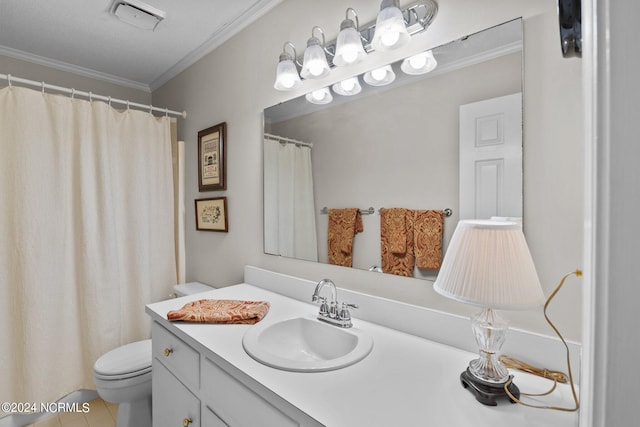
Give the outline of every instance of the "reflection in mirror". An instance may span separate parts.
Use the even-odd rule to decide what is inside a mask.
[[[518,19],[457,40],[431,50],[437,66],[426,74],[416,75],[402,72],[402,61],[391,65],[396,80],[388,86],[370,86],[358,75],[359,94],[346,97],[333,90],[331,103],[319,105],[308,102],[304,96],[267,108],[264,112],[265,136],[264,159],[264,237],[265,253],[327,263],[337,263],[328,253],[337,249],[327,241],[329,234],[336,235],[336,229],[329,226],[329,216],[323,208],[340,209],[343,233],[345,221],[352,236],[337,246],[347,257],[348,266],[384,272],[380,208],[404,208],[412,212],[452,210],[452,215],[442,219],[442,246],[428,249],[441,258],[459,218],[522,217],[522,22]],[[420,268],[411,265],[408,275],[433,280],[438,267]],[[496,155],[494,145],[508,139],[509,145]],[[349,216],[357,210],[362,210],[361,215]],[[467,146],[474,147],[470,155]]]

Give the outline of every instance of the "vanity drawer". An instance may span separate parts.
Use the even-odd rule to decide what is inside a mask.
[[[204,403],[210,408],[230,427],[241,426],[276,426],[280,427],[299,426],[299,423],[275,407],[208,359],[205,359],[203,365],[202,398]]]
[[[183,341],[156,322],[152,324],[152,345],[154,358],[160,361],[181,381],[189,387],[199,389],[200,381],[200,356],[198,352]]]

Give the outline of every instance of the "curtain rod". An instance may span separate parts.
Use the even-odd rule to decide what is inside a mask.
[[[313,144],[312,143],[304,142],[289,138],[279,136],[267,133],[264,133],[264,137],[270,139],[288,143],[293,143],[293,144],[306,146],[310,148],[312,148]]]
[[[132,107],[140,109],[146,109],[151,113],[152,111],[161,112],[167,115],[181,116],[183,119],[186,118],[186,111],[179,112],[163,108],[155,107],[151,105],[146,105],[119,99],[113,98],[109,96],[98,95],[91,92],[86,92],[64,87],[49,84],[32,80],[16,77],[10,74],[6,75],[0,73],[0,79],[8,80],[7,81],[10,88],[14,82],[41,88],[44,94],[45,89],[48,89],[68,94],[70,94],[72,98],[76,95],[82,96],[87,98],[91,101],[95,99],[107,102],[110,104],[115,103],[124,105],[128,108]]]

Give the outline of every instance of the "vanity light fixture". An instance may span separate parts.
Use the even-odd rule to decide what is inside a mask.
[[[359,31],[359,22],[357,14],[353,8],[346,9],[346,16],[340,26],[340,31],[336,43],[336,51],[333,63],[337,66],[344,66],[354,64],[360,62],[366,55],[362,42],[361,35]],[[356,21],[349,19],[349,13],[351,11]]]
[[[396,49],[408,43],[410,38],[402,12],[399,7],[399,0],[383,0],[380,7],[380,11],[377,17],[374,36],[371,43],[374,50],[389,50]]]
[[[416,75],[425,74],[434,70],[437,66],[437,62],[431,50],[420,53],[404,59],[401,65],[401,70],[406,74],[412,75]]]
[[[325,36],[323,31],[318,25],[312,28],[312,36],[308,39],[306,49],[304,53],[304,58],[301,73],[301,77],[307,79],[314,79],[323,78],[329,75],[330,70],[325,51]],[[322,37],[322,42],[313,34],[317,31],[319,31]]]
[[[368,84],[372,86],[384,86],[389,84],[393,82],[396,76],[390,64],[385,66],[375,69],[365,73],[363,77],[364,81]]]
[[[472,361],[460,377],[463,386],[473,393],[478,401],[484,404],[495,406],[497,398],[503,397],[519,399],[520,391],[511,381],[512,377],[499,358],[499,352],[506,337],[508,324],[495,310],[520,310],[541,306],[544,302],[544,296],[520,223],[485,220],[464,220],[459,222],[452,237],[434,286],[435,291],[446,297],[483,308],[481,312],[472,317],[472,329],[478,345],[480,357]]]
[[[276,73],[276,79],[273,87],[278,90],[285,91],[295,89],[301,85],[301,81],[295,61],[296,55],[295,47],[291,42],[286,42],[283,47],[283,51],[280,55]],[[293,56],[286,52],[287,46],[290,46],[293,51]]]
[[[332,102],[333,98],[328,88],[326,87],[310,92],[305,95],[306,100],[312,103],[317,104],[327,104]]]
[[[304,79],[325,78],[329,73],[332,66],[344,66],[355,63],[365,58],[367,53],[377,49],[383,50],[398,47],[404,41],[408,41],[412,35],[420,33],[426,30],[434,20],[438,10],[438,5],[435,0],[420,0],[413,3],[400,10],[398,6],[399,0],[382,0],[378,20],[361,27],[359,23],[357,14],[354,9],[348,8],[346,12],[346,19],[341,22],[341,30],[337,39],[329,43],[325,43],[325,35],[320,27],[313,27],[312,32],[312,37],[308,39],[307,46],[301,62],[294,55],[292,59],[295,65],[302,63],[300,76]],[[282,90],[291,90],[288,86],[278,85],[275,89]],[[322,42],[315,35],[318,30],[322,35]],[[391,15],[395,16],[396,20],[390,19]],[[351,13],[355,20],[349,18]]]
[[[356,77],[352,77],[341,81],[337,83],[332,86],[333,91],[340,95],[346,96],[350,96],[355,95],[361,92],[362,88],[360,84],[357,75]]]

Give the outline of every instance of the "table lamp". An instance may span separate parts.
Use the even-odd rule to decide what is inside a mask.
[[[471,361],[467,369],[460,376],[461,384],[473,393],[478,401],[495,407],[497,398],[508,397],[504,388],[510,377],[508,370],[499,360],[499,351],[505,340],[508,324],[495,310],[515,310],[528,309],[544,304],[544,296],[520,223],[483,220],[464,220],[459,222],[453,235],[434,285],[435,291],[448,298],[482,307],[482,311],[471,318],[473,334],[479,347],[479,358]],[[517,398],[521,397],[518,388],[512,382],[507,386],[510,393]]]

